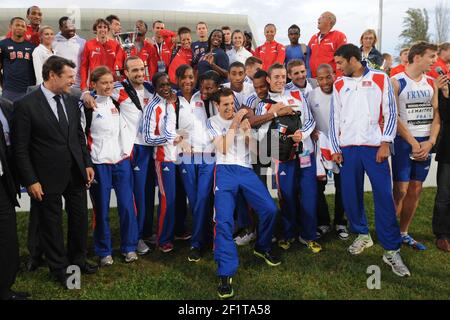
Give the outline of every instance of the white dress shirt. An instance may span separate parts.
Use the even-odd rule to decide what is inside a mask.
[[[50,89],[45,88],[44,84],[41,84],[41,89],[49,104],[53,113],[58,121],[59,121],[59,119],[57,109],[57,103],[55,99],[54,98],[56,94],[49,90]],[[61,100],[60,100],[63,107],[64,112],[66,116],[66,117],[68,124],[69,122],[67,118],[67,114],[65,105],[64,100],[62,97]]]

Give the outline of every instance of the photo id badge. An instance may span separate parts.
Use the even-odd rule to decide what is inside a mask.
[[[166,70],[166,66],[164,61],[162,60],[160,60],[157,62],[158,72],[165,72]]]
[[[311,159],[309,150],[305,150],[300,156],[300,167],[302,168],[306,168],[311,167]]]

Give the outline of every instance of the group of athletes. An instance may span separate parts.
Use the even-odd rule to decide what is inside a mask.
[[[219,298],[233,297],[232,278],[238,270],[237,245],[246,245],[255,240],[253,253],[274,268],[282,263],[273,246],[288,250],[297,240],[315,255],[323,250],[317,240],[333,230],[340,240],[348,240],[351,232],[357,236],[347,250],[355,256],[373,245],[363,200],[365,173],[369,177],[373,192],[377,238],[384,250],[383,260],[400,277],[412,275],[399,254],[402,243],[420,251],[427,248],[408,233],[431,162],[431,155],[440,131],[438,104],[439,89],[448,96],[447,75],[438,74],[433,78],[426,73],[434,72],[440,48],[434,44],[419,42],[406,49],[407,59],[400,71],[391,78],[386,71],[371,68],[376,65],[370,61],[373,52],[346,42],[345,34],[332,30],[336,17],[327,11],[318,20],[319,33],[313,36],[308,46],[299,44],[300,29],[294,25],[288,30],[292,45],[285,47],[275,41],[276,28],[272,23],[265,26],[266,43],[252,51],[245,32],[214,29],[208,39],[206,22],[196,25],[200,41],[192,43],[189,28],[179,28],[177,46],[176,33],[164,29],[162,21],[153,22],[154,37],[129,51],[121,50],[121,64],[107,56],[120,45],[116,38],[107,38],[113,24],[100,18],[93,25],[98,37],[86,43],[79,62],[73,74],[73,86],[81,88],[80,101],[81,119],[95,175],[89,189],[93,206],[94,251],[102,268],[114,264],[110,218],[110,199],[112,188],[116,194],[120,228],[120,251],[128,263],[151,251],[151,244],[164,253],[173,251],[175,240],[190,240],[189,261],[197,263],[212,242],[220,280],[218,291]],[[336,190],[334,223],[331,222],[324,193],[329,178],[334,180]],[[278,194],[278,205],[269,191],[267,175],[271,175]],[[153,223],[156,186],[159,200],[154,228]],[[185,227],[188,210],[191,214],[191,229]],[[140,19],[135,27],[147,28]],[[228,31],[232,42],[225,38]]]

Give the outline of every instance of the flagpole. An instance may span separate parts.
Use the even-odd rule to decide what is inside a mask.
[[[383,0],[379,0],[379,12],[378,31],[378,49],[381,53],[382,49],[382,41],[383,23]]]

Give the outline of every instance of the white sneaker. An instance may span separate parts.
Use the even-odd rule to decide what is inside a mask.
[[[335,229],[338,235],[339,239],[344,240],[348,240],[349,236],[349,233],[347,227],[344,225],[337,225],[336,224]]]
[[[350,254],[355,255],[362,253],[365,249],[370,247],[374,244],[371,238],[370,234],[364,235],[365,234],[360,234],[349,247],[348,250]]]
[[[247,231],[244,233],[239,235],[234,238],[235,243],[239,246],[243,246],[248,244],[252,241],[256,239],[256,233],[254,232]]]
[[[138,241],[137,249],[137,253],[140,255],[144,255],[148,253],[150,250],[150,249],[142,239]]]
[[[137,256],[136,252],[129,252],[125,254],[122,255],[125,257],[125,261],[126,263],[130,263],[135,261],[138,260],[138,256]]]
[[[111,255],[108,255],[108,256],[101,258],[100,263],[100,265],[101,267],[110,266],[114,263],[113,259]]]
[[[385,251],[384,255],[383,256],[383,261],[387,264],[391,266],[393,272],[397,275],[401,277],[408,277],[412,275],[402,260],[401,256],[400,255],[400,250],[395,250],[397,251]]]

